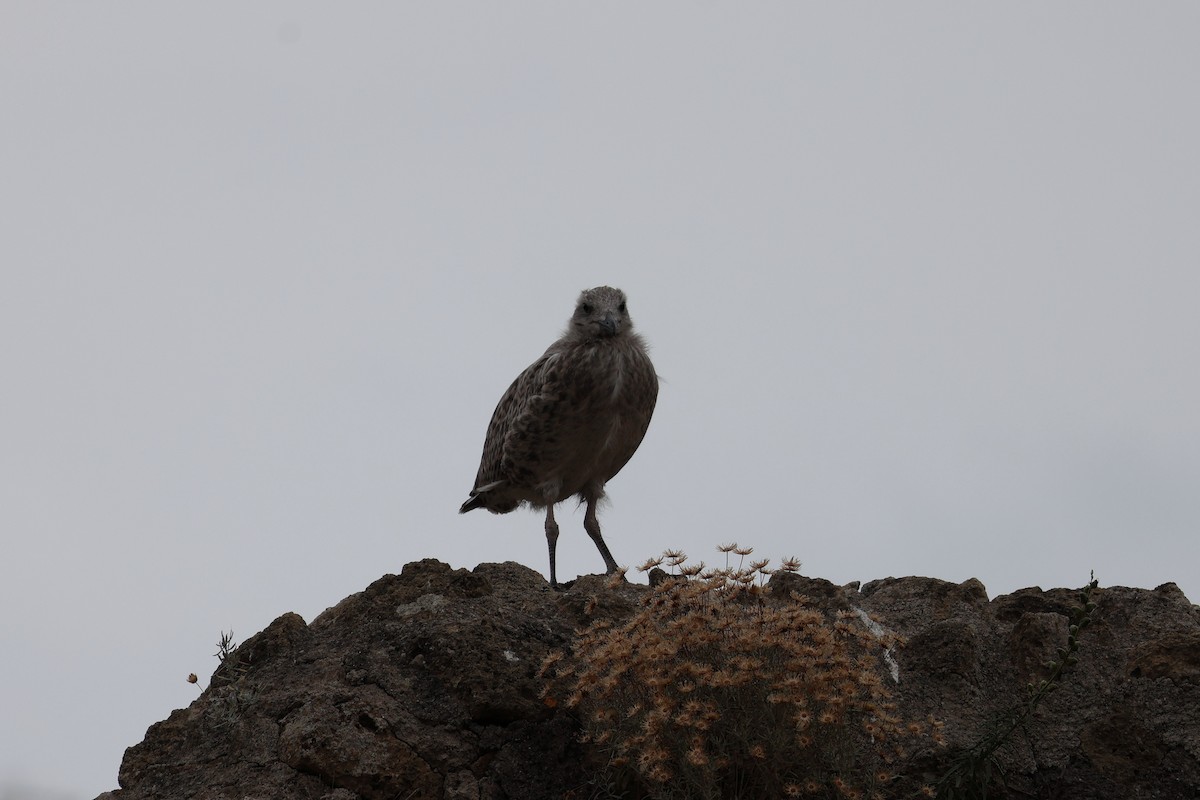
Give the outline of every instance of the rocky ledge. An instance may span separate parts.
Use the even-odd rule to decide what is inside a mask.
[[[586,576],[555,593],[538,573],[514,563],[484,564],[470,571],[425,559],[381,579],[307,623],[295,613],[284,614],[225,658],[198,700],[150,727],[143,742],[127,749],[119,773],[119,788],[97,800],[300,798],[335,800],[410,798],[513,800],[600,796],[594,784],[598,755],[579,743],[573,715],[542,700],[539,667],[548,652],[570,646],[576,631],[597,619],[621,620],[633,612],[648,587],[628,584],[611,589],[603,577]],[[1025,734],[1004,754],[1011,796],[1087,800],[1200,797],[1200,612],[1173,583],[1151,590],[1109,587],[1096,591],[1092,624],[1079,634],[1078,664],[1035,713]],[[1028,588],[990,601],[978,580],[956,584],[928,578],[890,578],[842,588],[821,579],[779,575],[780,588],[802,594],[825,611],[861,609],[907,642],[895,655],[899,680],[892,688],[906,716],[942,719],[949,752],[972,744],[996,713],[1019,701],[1064,644],[1077,590]]]

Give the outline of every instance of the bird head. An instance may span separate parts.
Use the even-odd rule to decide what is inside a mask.
[[[632,323],[627,311],[626,298],[623,291],[606,286],[584,290],[578,299],[575,310],[570,322],[570,332],[578,337],[585,339],[608,338],[617,336],[630,327]]]

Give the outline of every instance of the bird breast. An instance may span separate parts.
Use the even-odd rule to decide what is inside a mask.
[[[636,450],[645,434],[657,395],[657,379],[650,361],[635,339],[628,343],[611,341],[579,346],[574,353],[565,353],[558,365],[562,371],[556,384],[565,389],[561,432],[569,445],[557,453],[560,457],[552,470],[563,482],[564,493],[573,493],[586,484],[606,481],[620,470]]]

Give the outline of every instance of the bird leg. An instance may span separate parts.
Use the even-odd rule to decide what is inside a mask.
[[[548,544],[550,571],[550,583],[552,588],[557,588],[556,573],[556,543],[559,533],[559,529],[553,514],[553,503],[547,504],[547,510],[545,522],[545,531]]]
[[[599,498],[590,496],[586,498],[587,504],[584,521],[585,529],[596,545],[606,565],[606,574],[612,574],[618,572],[619,568],[602,538],[596,510]]]

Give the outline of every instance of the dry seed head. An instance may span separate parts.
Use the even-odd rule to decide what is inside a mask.
[[[763,662],[759,659],[746,656],[739,656],[732,659],[731,663],[735,669],[746,671],[753,671],[757,670],[763,666]]]
[[[665,759],[665,753],[659,749],[655,748],[642,750],[638,757],[638,765],[643,771],[647,771],[660,762]]]
[[[604,735],[610,760],[623,757],[645,777],[668,775],[679,781],[710,781],[734,766],[800,759],[822,775],[835,766],[830,747],[849,747],[847,735],[864,744],[870,735],[869,761],[861,764],[863,781],[874,785],[875,769],[890,763],[895,745],[877,743],[903,732],[899,719],[884,712],[891,706],[878,655],[881,645],[853,617],[844,615],[836,632],[825,614],[812,607],[762,597],[766,562],[753,562],[749,568],[710,569],[681,562],[670,564],[694,580],[669,582],[644,595],[640,609],[622,624],[590,627],[581,634],[567,664],[583,664],[582,684],[561,664],[551,679],[562,693],[578,691],[593,741]],[[863,791],[847,784],[843,775],[843,796],[863,798]],[[745,557],[750,549],[731,545],[729,550]],[[817,783],[818,794],[830,794],[830,786]],[[741,729],[735,741],[724,734]],[[598,705],[612,713],[593,714]],[[676,557],[669,551],[659,563]]]
[[[660,764],[655,766],[647,773],[647,777],[652,780],[661,783],[668,783],[673,777],[671,772]]]
[[[649,735],[655,735],[665,726],[669,715],[660,709],[656,709],[646,714],[643,724],[643,730]]]

